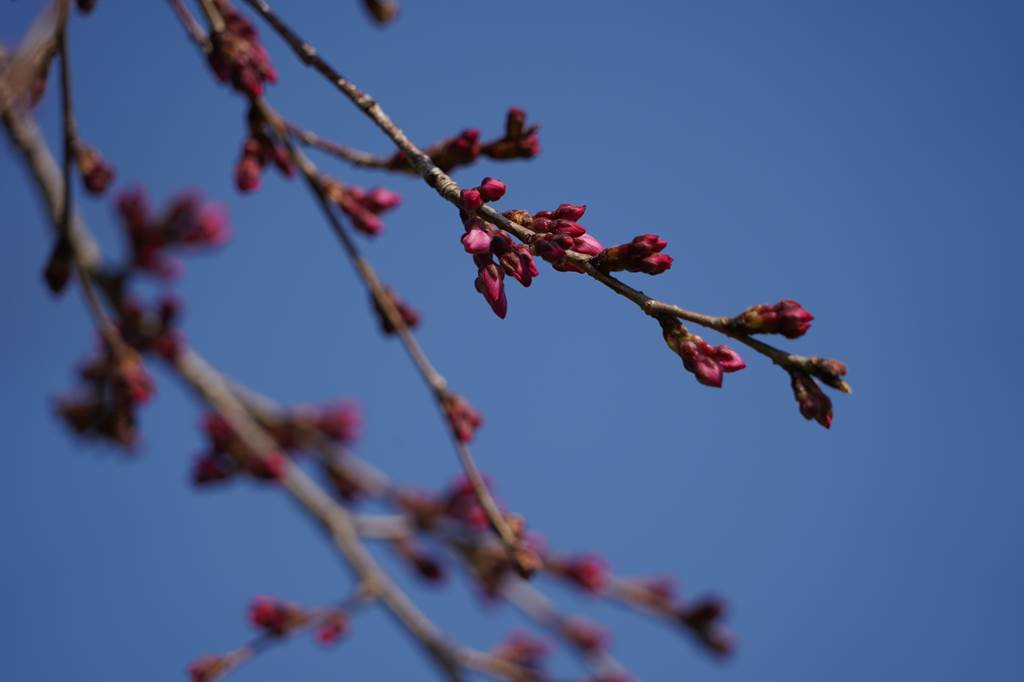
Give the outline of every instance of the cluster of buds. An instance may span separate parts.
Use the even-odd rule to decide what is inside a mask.
[[[383,188],[375,188],[367,190],[354,186],[345,185],[333,179],[323,178],[324,189],[327,197],[341,209],[352,221],[355,228],[368,235],[377,235],[384,227],[379,215],[396,207],[401,203],[401,198],[396,192]]]
[[[335,608],[319,619],[314,635],[317,642],[326,646],[337,643],[349,630],[349,620],[345,611],[339,608]]]
[[[463,444],[471,441],[476,431],[483,423],[482,417],[463,397],[453,394],[447,394],[443,402],[443,408],[451,429],[456,439]]]
[[[225,242],[230,234],[223,208],[217,205],[203,203],[196,194],[186,194],[176,198],[162,216],[154,216],[150,210],[146,196],[141,190],[131,190],[121,196],[117,204],[131,247],[133,266],[167,280],[175,278],[180,273],[180,263],[165,252],[170,248],[201,248],[217,246]]]
[[[592,554],[564,557],[545,556],[545,567],[554,574],[566,580],[586,592],[593,594],[600,593],[605,586],[608,578],[608,565],[602,557]]]
[[[114,168],[104,160],[98,151],[78,140],[75,145],[75,161],[86,188],[93,195],[102,195],[113,181],[115,173]]]
[[[697,638],[703,644],[713,653],[723,656],[731,654],[734,648],[733,638],[727,630],[720,624],[725,615],[726,605],[722,600],[712,597],[708,597],[687,605],[677,607],[675,615],[679,623],[690,630]]]
[[[783,300],[773,305],[763,304],[752,306],[742,313],[730,319],[727,324],[732,329],[745,334],[763,333],[768,334],[780,334],[790,339],[798,338],[807,332],[814,318],[812,314],[802,307],[796,300]]]
[[[694,374],[698,382],[704,385],[715,387],[721,387],[724,373],[733,372],[743,369],[745,364],[741,357],[726,345],[712,346],[699,336],[689,333],[677,319],[668,317],[660,317],[659,321],[663,331],[663,337],[668,347],[682,359],[685,369]]]
[[[72,430],[80,435],[97,437],[129,448],[137,442],[136,419],[136,408],[148,401],[155,391],[155,387],[139,356],[128,347],[120,348],[116,353],[105,347],[103,352],[80,369],[79,373],[85,387],[76,395],[58,398],[56,402],[56,412]]]
[[[412,569],[413,573],[426,582],[435,585],[443,582],[446,578],[446,570],[440,561],[425,550],[418,544],[408,537],[403,537],[395,540],[392,544],[398,556]]]
[[[586,255],[595,256],[603,250],[603,246],[577,222],[585,214],[586,206],[565,203],[552,211],[541,211],[531,215],[527,212],[519,210],[506,212],[505,217],[537,233],[531,244],[532,252],[551,264],[558,271],[582,272],[582,270],[566,259],[566,251],[572,251]]]
[[[399,6],[390,0],[363,0],[365,8],[372,18],[379,24],[386,24],[394,20],[397,16],[399,12]]]
[[[545,661],[551,652],[551,646],[549,642],[522,631],[511,632],[504,641],[494,648],[492,652],[495,657],[521,667],[533,673],[542,673]]]
[[[417,327],[421,319],[419,313],[402,299],[389,287],[385,287],[382,292],[390,301],[401,319],[405,327],[411,329]],[[371,302],[378,317],[383,333],[389,335],[397,333],[397,329],[375,297],[371,296]]]
[[[277,415],[267,429],[280,450],[261,457],[255,457],[244,448],[228,422],[219,413],[208,413],[204,417],[202,426],[209,444],[208,450],[197,458],[193,471],[193,483],[200,485],[225,481],[244,470],[259,479],[276,480],[282,477],[286,469],[287,457],[283,452],[296,453],[309,445],[311,437],[322,437],[341,445],[349,444],[357,440],[362,423],[362,418],[357,404],[350,401],[340,401],[320,407],[299,406]]]
[[[505,160],[519,158],[532,158],[541,152],[537,125],[526,126],[526,113],[520,108],[510,108],[506,116],[505,131],[502,137],[486,143],[481,143],[479,130],[475,128],[464,129],[459,134],[432,145],[423,151],[441,170],[448,173],[459,167],[470,165],[482,156],[497,160]],[[415,172],[405,156],[400,150],[388,160],[388,168],[407,172]]]
[[[147,310],[137,299],[127,298],[120,303],[119,311],[118,329],[123,339],[133,348],[141,352],[151,352],[172,363],[178,356],[183,346],[183,337],[177,326],[181,313],[181,304],[179,299],[171,294],[164,294],[157,302],[153,310]]]
[[[846,393],[851,393],[850,385],[842,378],[847,372],[847,366],[838,360],[815,357],[806,359],[805,369],[793,368],[789,370],[791,378],[791,386],[801,413],[806,419],[815,421],[829,429],[832,421],[832,404],[830,399],[822,390],[815,380],[819,380],[829,386]]]
[[[267,132],[264,119],[255,108],[250,108],[248,119],[249,134],[243,144],[241,154],[235,169],[235,182],[239,191],[247,193],[257,190],[261,184],[263,169],[272,162],[285,177],[292,177],[294,170],[288,148],[278,142]]]
[[[224,30],[211,35],[212,46],[208,58],[211,67],[219,80],[254,98],[262,95],[265,82],[274,83],[277,79],[277,74],[270,61],[269,54],[261,43],[256,28],[224,0],[215,0],[218,10],[224,18],[225,23]]]
[[[510,234],[497,228],[475,214],[484,203],[498,200],[505,194],[506,188],[504,182],[488,177],[483,179],[478,187],[462,190],[460,215],[465,229],[461,242],[466,252],[472,255],[477,271],[475,286],[499,318],[504,318],[507,313],[507,301],[504,285],[505,274],[512,275],[523,287],[528,287],[539,273],[530,250],[526,245],[516,243]]]
[[[268,597],[257,597],[251,602],[249,610],[249,620],[252,625],[268,635],[280,637],[295,629],[303,626],[310,620],[310,616],[299,606]]]
[[[462,131],[457,135],[430,146],[423,151],[440,169],[447,173],[458,167],[473,164],[479,157],[481,152],[480,131],[474,127]],[[402,151],[398,151],[387,161],[390,169],[408,172],[415,172]]]
[[[518,158],[532,158],[539,154],[540,146],[538,134],[539,125],[526,126],[526,113],[521,109],[514,107],[507,112],[504,136],[500,139],[493,141],[482,146],[481,153],[493,159],[500,160]]]
[[[631,242],[610,247],[601,252],[592,260],[592,264],[597,268],[607,272],[616,271],[642,272],[651,275],[657,275],[671,268],[674,259],[669,255],[660,252],[667,246],[667,242],[655,234],[645,234],[634,237]]]
[[[210,412],[203,417],[202,427],[208,439],[208,450],[197,457],[193,467],[192,478],[194,485],[201,486],[226,481],[242,471],[246,471],[257,479],[272,481],[282,479],[287,468],[286,456],[280,450],[262,454],[253,453],[248,450],[223,416]]]

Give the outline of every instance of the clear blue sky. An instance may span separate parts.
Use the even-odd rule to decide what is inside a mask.
[[[279,3],[287,18],[424,144],[472,125],[496,133],[508,105],[520,105],[543,124],[543,153],[531,163],[480,164],[456,177],[467,184],[493,173],[511,186],[503,205],[539,210],[566,201],[588,204],[587,227],[608,244],[651,230],[667,237],[677,266],[660,278],[630,277],[650,293],[708,313],[734,313],[753,303],[796,297],[818,317],[810,334],[790,347],[846,359],[855,395],[838,397],[831,433],[799,417],[783,373],[755,357],[718,392],[696,385],[638,310],[586,279],[545,269],[530,290],[510,287],[508,320],[495,319],[474,289],[455,213],[418,181],[357,172],[322,158],[322,167],[354,182],[388,184],[406,199],[367,251],[384,275],[424,316],[421,341],[450,381],[487,416],[476,450],[505,500],[561,549],[602,551],[619,572],[676,574],[688,596],[712,590],[730,599],[739,655],[724,665],[709,659],[676,633],[546,584],[565,604],[606,621],[616,633],[614,650],[643,680],[808,681],[1020,679],[1024,565],[1019,352],[1024,338],[1019,303],[1024,141],[1020,2],[411,2],[393,28],[375,30],[354,1]],[[180,680],[190,659],[232,647],[250,636],[243,614],[250,596],[267,593],[316,606],[348,591],[346,572],[315,528],[283,497],[245,483],[198,495],[185,479],[201,445],[196,406],[167,373],[158,371],[159,398],[144,411],[144,452],[134,460],[69,439],[50,416],[50,396],[73,385],[72,369],[94,344],[78,292],[54,302],[41,287],[39,272],[50,242],[42,211],[8,145],[1,145],[0,176],[5,244],[0,257],[0,402],[7,464],[0,504],[1,658],[12,680]],[[187,301],[185,330],[198,349],[229,373],[286,403],[357,397],[368,418],[359,453],[411,484],[439,487],[457,467],[428,395],[397,344],[381,342],[360,286],[302,186],[271,175],[256,196],[239,198],[231,179],[241,140],[242,101],[214,83],[164,3],[101,0],[94,15],[73,25],[80,130],[118,166],[118,187],[141,182],[159,203],[182,188],[197,187],[229,205],[235,239],[217,254],[188,259],[180,290]],[[346,645],[324,653],[299,640],[239,671],[235,680],[432,679],[433,672],[386,616],[360,615]],[[389,144],[360,115],[268,38],[282,82],[269,93],[280,110],[333,138],[384,154]],[[490,647],[517,618],[504,609],[483,609],[459,580],[442,592],[413,590],[442,627],[477,647]],[[0,40],[13,42],[42,3],[0,2]],[[88,202],[82,210],[108,249],[120,246],[108,202]],[[38,114],[55,141],[58,102],[51,91]]]

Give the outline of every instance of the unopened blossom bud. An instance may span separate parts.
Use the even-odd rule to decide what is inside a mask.
[[[814,420],[826,428],[830,428],[832,417],[832,404],[830,399],[821,389],[812,377],[802,370],[790,370],[792,389],[802,415],[809,420]]]
[[[724,373],[737,371],[745,367],[743,360],[735,351],[724,345],[713,347],[700,337],[689,333],[678,320],[671,318],[660,318],[664,340],[671,350],[680,356],[686,369],[694,374],[700,384],[720,388]]]
[[[140,404],[147,402],[155,392],[155,384],[142,363],[141,359],[133,352],[128,352],[119,362],[115,382],[116,386],[131,403]]]
[[[243,155],[238,162],[235,168],[235,183],[240,192],[252,192],[258,189],[261,185],[261,173],[262,167],[259,161],[256,157],[248,155]]]
[[[206,453],[197,457],[194,463],[191,476],[192,482],[197,486],[201,486],[224,481],[232,477],[236,470],[225,457],[210,453]]]
[[[399,12],[399,6],[391,0],[363,0],[365,8],[374,20],[380,24],[385,24],[395,19]]]
[[[607,578],[607,565],[601,557],[593,555],[587,555],[570,558],[558,564],[558,569],[564,577],[586,591],[592,593],[597,593],[602,589]]]
[[[203,415],[202,424],[202,428],[214,450],[221,451],[227,451],[236,438],[233,430],[227,421],[221,414],[214,412],[209,412]]]
[[[76,147],[75,160],[87,190],[93,195],[102,195],[114,179],[114,169],[103,158],[98,151],[79,141]]]
[[[314,419],[315,427],[330,439],[340,443],[351,443],[358,438],[362,422],[362,418],[358,404],[351,401],[343,401],[321,408],[317,412]]]
[[[391,190],[381,187],[377,187],[370,190],[364,197],[363,202],[366,207],[374,213],[378,213],[393,209],[401,204],[401,196],[397,193]]]
[[[505,194],[507,189],[506,185],[502,181],[489,177],[485,177],[481,182],[479,189],[480,195],[485,202],[492,202],[500,200]]]
[[[541,238],[534,241],[532,245],[536,254],[546,261],[553,263],[561,261],[565,255],[565,250],[562,246],[558,244],[557,240],[545,238]]]
[[[403,324],[410,329],[415,328],[420,323],[420,314],[396,294],[389,288],[385,288],[384,293],[389,299],[397,310]],[[379,318],[382,330],[386,334],[393,334],[397,332],[397,329],[376,298],[371,295],[371,301]]]
[[[251,602],[249,610],[249,620],[256,627],[271,635],[280,636],[305,623],[308,619],[307,614],[298,606],[268,597],[257,597]]]
[[[653,275],[659,274],[669,269],[674,261],[670,255],[660,253],[666,246],[668,242],[653,234],[635,236],[631,242],[614,246],[606,249],[594,259],[594,266],[605,271],[618,271],[641,272]]]
[[[575,238],[572,248],[572,250],[585,255],[595,256],[604,250],[603,246],[590,234],[584,234]]]
[[[460,197],[460,205],[466,212],[473,213],[477,211],[484,204],[484,200],[479,189],[474,188],[470,189],[462,189]]]
[[[476,431],[482,424],[482,417],[462,396],[448,395],[444,402],[445,412],[452,430],[457,440],[465,444],[471,441]]]
[[[815,357],[810,359],[811,371],[814,377],[831,387],[849,394],[852,390],[847,382],[841,378],[846,375],[847,371],[846,365],[840,361],[834,359]]]
[[[533,671],[540,670],[546,657],[551,653],[551,646],[546,640],[540,639],[527,632],[516,631],[511,633],[506,639],[493,650],[493,656]]]
[[[489,259],[486,264],[479,268],[475,284],[476,289],[480,292],[498,317],[504,319],[507,313],[507,301],[503,283],[504,271]]]
[[[475,227],[471,227],[461,238],[462,243],[466,252],[475,255],[489,253],[491,246],[491,235],[482,229]]]
[[[213,682],[217,679],[231,667],[229,660],[222,656],[207,656],[199,659],[191,663],[188,667],[187,671],[192,682]]]
[[[745,333],[762,333],[781,334],[790,339],[797,338],[803,335],[810,327],[814,317],[796,301],[786,299],[772,305],[764,304],[753,306],[729,321],[730,326]]]
[[[345,612],[340,609],[335,609],[322,619],[315,631],[315,638],[318,643],[325,646],[334,644],[349,630],[349,621]]]
[[[549,222],[547,231],[561,234],[565,234],[571,237],[576,238],[583,236],[587,231],[584,227],[573,221],[565,219],[555,219]]]
[[[555,218],[577,222],[584,214],[587,207],[584,205],[578,205],[563,203],[553,212]]]

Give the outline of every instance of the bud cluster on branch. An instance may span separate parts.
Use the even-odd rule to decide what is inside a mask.
[[[322,527],[357,579],[353,596],[333,606],[313,610],[272,597],[255,598],[248,618],[259,634],[254,640],[224,654],[197,659],[187,670],[194,682],[213,682],[268,647],[307,630],[322,644],[336,643],[349,631],[356,609],[373,604],[390,611],[451,681],[473,671],[496,679],[543,682],[553,679],[545,663],[558,643],[578,656],[591,682],[627,682],[631,676],[611,654],[611,635],[597,624],[561,611],[531,580],[544,573],[588,596],[616,602],[689,634],[706,652],[721,656],[733,652],[733,638],[723,625],[726,604],[718,597],[680,598],[669,578],[620,578],[601,554],[552,551],[539,533],[494,497],[491,480],[479,471],[469,447],[484,423],[483,416],[448,384],[414,336],[422,316],[380,280],[349,228],[373,237],[383,229],[382,215],[400,206],[400,195],[381,186],[367,189],[321,173],[299,146],[312,147],[355,165],[398,174],[416,174],[459,211],[462,249],[473,259],[476,289],[499,318],[507,317],[506,276],[529,288],[539,273],[537,257],[557,271],[581,274],[628,300],[659,325],[665,343],[700,384],[716,387],[747,364],[732,347],[708,342],[685,325],[703,327],[765,357],[786,372],[801,415],[828,428],[832,422],[832,404],[821,384],[849,394],[846,365],[834,359],[790,354],[762,341],[760,334],[795,339],[805,335],[815,317],[794,300],[755,305],[732,317],[702,314],[648,297],[612,273],[664,274],[674,264],[664,237],[648,232],[606,248],[584,224],[585,205],[564,203],[552,210],[494,209],[509,188],[493,176],[462,189],[448,174],[482,159],[533,159],[540,151],[538,129],[520,108],[509,108],[501,137],[482,142],[479,129],[470,128],[421,150],[391,121],[380,105],[329,64],[261,0],[242,0],[298,57],[370,118],[397,148],[391,155],[377,156],[338,144],[294,125],[272,108],[264,96],[278,77],[253,21],[228,0],[195,0],[202,22],[183,0],[168,0],[215,77],[245,99],[242,149],[233,169],[236,187],[247,195],[259,188],[268,165],[305,183],[370,296],[371,322],[400,341],[426,385],[450,434],[464,474],[438,492],[398,485],[352,453],[363,423],[355,402],[283,409],[224,376],[200,357],[180,330],[182,303],[168,290],[147,306],[132,287],[141,276],[165,285],[183,273],[176,254],[225,245],[229,232],[225,211],[190,192],[178,196],[162,211],[154,211],[141,188],[121,192],[115,203],[128,250],[122,265],[107,264],[74,207],[73,170],[91,195],[101,195],[116,181],[113,167],[78,135],[74,117],[67,36],[70,0],[56,0],[48,26],[11,57],[0,47],[0,109],[5,129],[43,190],[56,236],[43,272],[49,289],[58,295],[75,276],[100,336],[100,350],[79,369],[80,389],[56,401],[57,414],[74,433],[133,448],[139,440],[136,412],[156,391],[145,360],[158,359],[207,407],[201,424],[207,445],[192,467],[192,482],[209,490],[230,480],[254,480],[291,498]],[[413,602],[366,547],[379,541],[424,584],[439,588],[457,565],[484,600],[512,605],[553,640],[517,630],[486,652],[451,641]],[[55,60],[60,64],[64,165],[58,168],[30,115]],[[398,6],[389,0],[363,0],[368,15],[382,25],[396,18]],[[82,14],[93,11],[96,1],[77,0]],[[374,515],[359,507],[371,502]]]

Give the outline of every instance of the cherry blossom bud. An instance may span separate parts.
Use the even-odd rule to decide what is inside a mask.
[[[586,232],[586,229],[577,223],[566,219],[557,219],[550,221],[547,231],[555,233],[564,234],[574,238],[582,237]]]
[[[385,188],[378,187],[370,190],[365,196],[363,203],[370,210],[375,213],[380,213],[397,207],[401,202],[401,198],[399,194]]]
[[[507,301],[503,283],[504,271],[491,261],[479,268],[475,284],[476,288],[483,296],[498,317],[504,319],[507,313]]]
[[[322,619],[315,631],[315,638],[318,643],[325,646],[335,644],[340,638],[346,634],[349,628],[349,621],[345,612],[340,609],[335,609]]]
[[[607,567],[605,562],[601,557],[593,555],[586,555],[571,558],[558,563],[558,569],[564,577],[586,591],[592,593],[597,593],[602,589],[607,578]]]
[[[473,227],[464,234],[461,239],[463,245],[466,252],[472,254],[484,254],[490,251],[492,238],[485,230],[476,227]]]
[[[249,472],[255,477],[262,480],[271,481],[278,481],[284,478],[288,467],[287,457],[279,452],[272,452],[262,457],[253,458],[248,463]]]
[[[190,664],[187,671],[192,682],[213,682],[217,679],[231,667],[229,660],[222,656],[209,656],[196,660]]]
[[[479,189],[464,189],[461,191],[460,200],[461,207],[467,212],[474,213],[483,205],[484,201]]]
[[[444,409],[453,432],[457,440],[463,443],[467,443],[471,441],[476,431],[482,424],[482,418],[476,410],[461,396],[449,395],[444,400]]]
[[[604,250],[602,245],[590,234],[584,234],[575,238],[572,250],[582,254],[595,256]]]
[[[660,318],[665,343],[682,359],[685,368],[694,374],[699,383],[717,388],[721,386],[724,372],[733,372],[744,368],[745,364],[740,356],[733,350],[723,345],[713,347],[700,337],[689,333],[678,320],[671,318]]]
[[[845,364],[837,360],[833,359],[815,357],[810,359],[811,371],[814,377],[831,387],[849,394],[852,390],[847,382],[841,378],[847,373],[847,368]]]
[[[801,414],[808,420],[814,420],[826,428],[830,428],[832,420],[832,404],[830,399],[821,389],[810,375],[803,370],[790,370],[792,391],[798,403]]]
[[[298,606],[268,597],[257,597],[251,602],[249,610],[249,620],[254,626],[270,635],[283,636],[293,629],[305,623],[308,619],[308,615]]]
[[[103,158],[98,151],[79,141],[76,146],[75,161],[86,188],[92,195],[102,195],[114,179],[114,169]]]
[[[405,326],[410,329],[415,328],[420,323],[420,314],[390,289],[386,287],[384,293],[395,307]],[[376,299],[371,294],[371,301],[379,318],[382,330],[386,334],[395,334],[397,330]]]
[[[814,317],[796,301],[786,299],[772,305],[762,304],[753,306],[729,321],[730,326],[746,334],[759,333],[781,334],[790,339],[797,338],[803,335],[810,327]]]
[[[489,177],[485,177],[481,182],[479,188],[479,192],[482,198],[486,202],[491,202],[500,200],[505,194],[507,189],[506,185],[502,181]]]
[[[584,214],[587,207],[584,205],[576,205],[565,203],[560,205],[553,213],[555,218],[577,222]]]
[[[261,173],[262,167],[258,159],[253,156],[245,155],[241,157],[235,169],[235,182],[239,191],[246,193],[256,191],[261,185]]]
[[[202,486],[227,480],[236,473],[236,468],[224,457],[210,452],[197,457],[193,466],[191,477],[193,483],[197,486]]]
[[[342,401],[319,409],[315,417],[315,427],[329,438],[337,442],[345,444],[354,442],[358,437],[362,422],[362,418],[358,404],[351,401]]]
[[[527,632],[516,631],[511,633],[493,652],[494,656],[532,671],[539,671],[542,667],[545,659],[551,652],[551,645],[545,640],[537,638]]]

